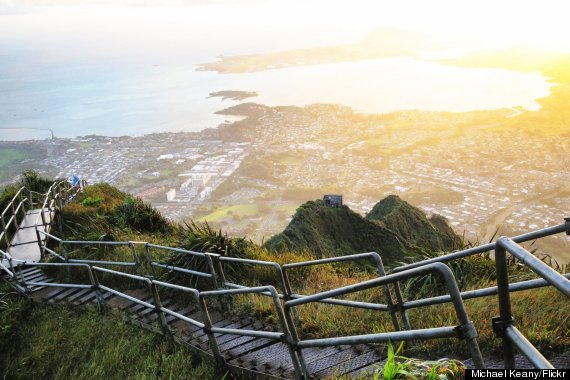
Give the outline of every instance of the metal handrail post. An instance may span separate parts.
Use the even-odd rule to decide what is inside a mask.
[[[23,286],[26,290],[27,291],[29,291],[27,283],[25,278],[23,275],[21,267],[22,267],[21,265],[17,265],[16,268],[17,268],[17,272],[20,278],[20,280]]]
[[[212,275],[212,282],[214,290],[219,288],[218,276],[214,265],[214,261],[219,261],[219,257],[218,255],[206,254],[206,260],[209,268]]]
[[[384,285],[383,287],[386,298],[387,303],[392,321],[396,331],[400,331],[400,325],[397,316],[396,310],[399,309],[403,320],[408,320],[407,313],[405,309],[401,308],[401,302],[398,306],[394,305],[392,295],[390,289],[388,285]],[[385,268],[384,267],[383,262],[380,256],[377,252],[372,252],[371,255],[376,263],[378,271],[378,274],[382,277],[386,276]]]
[[[145,258],[147,261],[148,266],[150,267],[150,271],[153,278],[157,278],[156,276],[156,272],[154,268],[154,265],[152,265],[153,260],[152,259],[149,248],[149,247],[147,242],[144,246],[145,250],[144,249]]]
[[[220,260],[219,261],[220,256],[217,254],[206,253],[205,255],[208,266],[212,275],[212,281],[213,289],[220,289],[224,288],[225,280],[225,275]],[[223,297],[218,298],[217,301],[220,308],[223,312],[227,312],[231,307],[231,297]],[[220,284],[220,278],[221,280],[221,287]]]
[[[404,305],[404,301],[399,281],[396,281],[393,285],[395,291],[397,303],[397,307],[400,312],[401,318],[402,318],[405,330],[412,330],[411,325],[408,314],[406,310],[403,306]]]
[[[227,280],[226,279],[225,273],[223,269],[223,265],[222,265],[220,260],[219,259],[220,256],[215,256],[216,258],[216,260],[214,260],[214,264],[216,268],[216,270],[221,280],[222,284],[225,284]]]
[[[567,279],[559,273],[534,256],[512,240],[506,237],[501,237],[496,244],[506,249],[509,253],[551,284],[568,297],[570,298],[570,280]]]
[[[506,327],[512,325],[513,321],[511,311],[510,297],[508,279],[507,261],[505,248],[501,245],[497,243],[495,250],[495,257],[497,280],[499,307],[500,316],[493,319],[493,329],[496,334],[502,338],[504,363],[505,369],[514,369],[515,367],[514,348],[512,343],[505,333]]]
[[[282,323],[283,327],[288,326],[289,331],[293,344],[293,350],[298,362],[295,369],[298,376],[297,372],[302,373],[305,379],[310,379],[306,363],[301,348],[297,344],[300,340],[296,325],[296,323],[300,323],[299,315],[296,306],[290,307],[286,305],[286,302],[292,299],[290,294],[292,294],[289,280],[286,271],[281,271],[283,280],[285,305],[283,309],[283,315],[286,322]],[[296,368],[298,364],[299,369]]]
[[[273,263],[277,276],[279,279],[282,288],[284,301],[286,302],[292,299],[292,292],[289,280],[288,280],[286,272],[278,263]],[[295,322],[299,323],[300,319],[296,307],[291,308],[285,308],[284,311],[286,319],[290,331],[294,340],[297,341],[299,340],[296,324]],[[306,367],[303,356],[300,349],[298,353],[300,364],[306,373]]]
[[[310,378],[301,348],[297,346],[298,340],[293,334],[287,321],[286,314],[282,305],[278,294],[274,287],[270,286],[268,290],[271,294],[275,306],[279,321],[283,329],[285,335],[286,341],[296,373],[297,379],[301,380],[303,378],[308,380]]]
[[[63,206],[61,202],[61,197],[60,200],[60,207],[54,211],[54,213],[53,217],[58,219],[58,230],[61,232],[63,232],[63,219],[61,215],[61,214],[63,211]],[[51,214],[50,212],[50,216],[51,218]]]
[[[45,258],[45,253],[44,249],[38,229],[37,224],[34,228],[35,230],[37,241],[40,251],[40,255],[42,262]],[[46,242],[47,244],[47,241]]]
[[[45,226],[47,226],[47,222],[46,221],[44,212],[43,208],[41,209],[40,210],[40,216],[42,221],[42,225]],[[48,209],[48,212],[50,212],[50,216],[51,218],[51,213]]]
[[[441,274],[445,281],[460,324],[459,328],[462,338],[466,339],[470,353],[476,368],[484,368],[485,366],[483,359],[477,340],[477,333],[473,324],[469,319],[461,294],[454,275],[451,269],[446,265],[442,263],[437,264],[436,270]]]
[[[163,332],[167,336],[172,336],[171,332],[166,320],[164,313],[162,310],[162,305],[158,291],[156,285],[153,281],[150,281],[149,284],[153,299],[156,313]]]
[[[13,263],[11,255],[10,257],[9,255],[8,260],[9,266],[11,271],[13,275],[14,278],[16,274]]]
[[[554,369],[551,363],[537,350],[515,326],[511,325],[505,329],[504,333],[509,339],[520,351],[536,368],[543,369]]]
[[[216,371],[218,375],[221,375],[221,370],[226,367],[225,361],[220,351],[215,334],[211,331],[212,325],[210,314],[209,314],[207,305],[203,296],[199,295],[197,297],[197,302],[200,308],[203,318],[204,327],[203,330],[207,335],[209,344],[216,362]]]
[[[283,276],[286,292],[284,294],[284,298],[285,302],[289,301],[291,298],[292,293],[293,295],[292,288],[290,282],[289,277],[286,270],[283,271]],[[291,316],[289,322],[293,327],[297,325],[295,324],[300,324],[300,317],[298,312],[297,307],[293,307],[289,308],[286,308],[286,314],[292,314],[292,318]]]
[[[131,249],[135,265],[135,272],[140,275],[141,274],[140,267],[140,261],[136,253],[135,243],[134,245],[133,242],[129,241],[128,243],[128,247]]]

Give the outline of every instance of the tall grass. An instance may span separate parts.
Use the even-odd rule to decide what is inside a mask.
[[[95,240],[90,237],[108,240],[143,240],[162,245],[180,247],[189,250],[214,253],[224,256],[277,262],[281,264],[314,259],[312,252],[271,251],[244,238],[228,236],[226,232],[214,229],[206,223],[191,223],[181,226],[168,225],[169,232],[165,233],[154,223],[149,223],[151,228],[135,228],[138,224],[137,220],[147,213],[146,206],[138,207],[128,200],[128,196],[107,185],[96,185],[88,188],[82,196],[86,199],[103,199],[97,202],[73,203],[64,210],[65,225],[64,236],[84,240]],[[569,320],[570,306],[554,289],[544,288],[511,294],[513,307],[519,328],[541,349],[551,352],[561,351],[570,344],[569,330],[560,322]],[[300,319],[299,330],[303,338],[350,335],[394,331],[389,313],[312,303],[298,308]],[[375,273],[362,266],[350,266],[338,264],[303,268],[290,272],[294,293],[313,294],[328,289],[344,286],[376,277]],[[449,263],[462,290],[496,285],[494,261],[487,255],[476,255]],[[499,312],[495,296],[479,299],[466,301],[467,310],[477,328],[482,349],[491,353],[500,346],[491,329],[490,318]],[[280,284],[272,268],[239,263],[224,263],[224,269],[228,281],[244,285],[273,285],[280,290]],[[458,323],[451,305],[443,304],[409,311],[413,329],[454,325]],[[235,314],[253,316],[271,323],[276,321],[272,303],[262,296],[234,297],[229,307]],[[465,346],[452,338],[425,342],[418,342],[407,348],[406,354],[423,356],[431,352],[436,356],[455,355],[462,357],[468,356]],[[440,276],[430,275],[404,283],[404,295],[408,299],[437,295],[446,293]],[[155,251],[151,253],[156,260],[189,269],[209,272],[206,262],[186,253],[175,254]],[[132,261],[132,253],[124,247],[104,250],[79,249],[71,255],[86,258]],[[211,286],[210,282],[201,282],[190,276],[158,269],[159,276],[179,284],[205,289]],[[385,295],[381,287],[349,295],[347,299],[369,302],[385,303]],[[511,260],[509,270],[513,280],[522,280],[534,275]],[[423,259],[435,257],[434,253],[424,252]]]
[[[173,379],[214,379],[214,367],[189,350],[161,336],[128,323],[120,314],[110,313],[103,315],[91,309],[75,309],[68,306],[36,306],[32,308],[22,306],[17,310],[11,310],[9,314],[5,309],[0,308],[0,320],[6,321],[6,314],[12,315],[12,320],[6,328],[0,332],[0,370],[4,378],[13,379]]]

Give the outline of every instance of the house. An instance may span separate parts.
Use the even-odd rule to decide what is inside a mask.
[[[343,203],[343,199],[342,195],[324,195],[323,197],[323,201],[325,205],[333,207],[342,207]]]

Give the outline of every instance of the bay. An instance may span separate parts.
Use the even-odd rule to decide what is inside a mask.
[[[30,63],[24,55],[20,64],[18,55],[12,56],[8,64],[0,64],[0,129],[0,141],[49,137],[45,130],[52,130],[56,137],[71,137],[92,134],[113,136],[126,135],[136,136],[156,132],[198,131],[216,126],[230,118],[213,112],[240,103],[235,101],[207,97],[211,92],[225,90],[255,91],[260,95],[246,100],[272,106],[281,105],[294,105],[301,106],[314,103],[332,103],[345,105],[363,113],[382,113],[410,109],[459,112],[521,106],[530,109],[538,107],[534,99],[548,96],[551,84],[538,73],[515,72],[502,69],[453,67],[434,61],[405,58],[394,58],[292,67],[241,74],[225,74],[197,71],[193,61],[152,63],[150,60],[59,64]]]

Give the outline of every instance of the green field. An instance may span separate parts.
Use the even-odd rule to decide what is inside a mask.
[[[0,143],[0,184],[9,182],[24,171],[28,169],[38,170],[47,168],[44,164],[39,161],[44,158],[45,158],[46,152],[44,148],[39,148],[33,144],[20,143],[16,144],[12,143]]]
[[[8,180],[12,177],[22,172],[20,162],[26,158],[28,158],[24,150],[20,149],[12,148],[0,147],[0,183]]]
[[[242,217],[256,216],[259,212],[257,205],[247,204],[244,205],[236,205],[224,207],[219,208],[213,212],[205,216],[198,219],[198,221],[218,222],[226,218],[230,218],[235,216]]]
[[[26,156],[22,151],[16,149],[10,148],[4,148],[0,147],[0,167],[3,167],[20,161],[24,159]]]
[[[278,211],[280,211],[286,214],[286,216],[293,216],[299,206],[299,204],[295,204],[297,203],[293,204],[286,204],[278,206]]]

